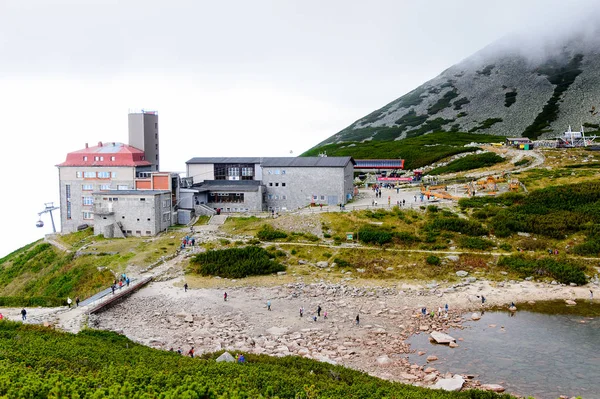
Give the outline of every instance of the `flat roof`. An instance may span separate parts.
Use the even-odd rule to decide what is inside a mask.
[[[195,157],[186,162],[186,164],[233,164],[237,163],[260,164],[264,167],[345,167],[350,162],[355,163],[351,156],[345,156],[343,157]]]
[[[98,191],[91,193],[94,195],[137,195],[141,196],[146,195],[150,195],[155,196],[161,194],[170,194],[171,192],[167,190],[107,190],[105,191]]]

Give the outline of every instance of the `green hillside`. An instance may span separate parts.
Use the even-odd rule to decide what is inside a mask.
[[[130,399],[155,398],[167,399],[236,398],[412,398],[444,399],[463,398],[479,399],[510,398],[510,396],[474,390],[460,393],[430,390],[378,379],[354,370],[297,357],[276,358],[263,355],[246,355],[246,364],[215,363],[216,353],[197,358],[184,357],[174,352],[156,350],[134,343],[123,336],[108,332],[85,330],[76,335],[54,331],[46,328],[5,321],[0,321],[0,349],[2,356],[0,363],[0,397],[7,398],[124,398]]]
[[[473,146],[465,147],[465,145],[473,143],[485,143],[502,142],[503,138],[491,135],[455,132],[438,132],[397,141],[383,141],[349,142],[330,144],[310,149],[300,156],[316,156],[323,152],[330,156],[351,156],[357,159],[405,159],[404,169],[412,169],[419,168],[456,154],[477,151],[479,147]]]

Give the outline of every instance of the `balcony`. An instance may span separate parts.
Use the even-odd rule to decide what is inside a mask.
[[[103,206],[99,205],[95,205],[93,209],[93,213],[96,215],[104,216],[113,215],[114,213],[113,208],[113,204],[108,203],[110,204],[106,204]]]

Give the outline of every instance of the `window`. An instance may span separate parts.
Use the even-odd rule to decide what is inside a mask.
[[[158,160],[158,154],[155,156],[156,160]]]
[[[279,195],[275,195],[274,199],[277,200],[279,200]]]
[[[118,198],[117,197],[113,197],[112,200],[116,202],[117,200],[118,202]]]
[[[86,178],[96,178],[96,172],[83,172],[83,177]]]
[[[155,139],[158,139],[158,133],[155,133]]]
[[[70,185],[68,184],[66,185],[65,186],[65,195],[67,200],[70,200],[71,196],[71,192]]]
[[[117,173],[115,172],[111,172],[111,176],[113,179],[117,177]]]
[[[126,185],[118,185],[117,188],[117,190],[128,190],[128,186]]]
[[[116,157],[114,156],[112,156],[110,157],[111,161],[115,161],[116,159]]]
[[[287,196],[286,195],[282,195],[282,199],[285,200],[287,199]]]
[[[280,170],[275,170],[275,174],[278,175],[280,174]]]
[[[146,235],[151,235],[151,231],[146,231]]]
[[[270,181],[269,186],[273,186],[273,183],[271,182]]]
[[[147,218],[147,221],[151,221],[151,219],[149,218]]]
[[[162,221],[165,222],[169,222],[171,217],[170,213],[166,212],[167,213],[163,213],[162,217]]]
[[[254,172],[253,168],[251,167],[242,167],[242,176],[246,176],[249,177],[253,176]]]
[[[280,186],[285,187],[286,185],[286,183],[284,182],[280,184],[282,185]]]
[[[233,167],[235,168],[228,168],[228,176],[239,176],[239,168]]]
[[[155,149],[158,150],[158,144],[155,144]]]
[[[267,172],[268,175],[271,175],[272,173],[271,169],[270,171],[269,169]]]
[[[138,223],[140,220],[138,217],[137,219]]]
[[[83,219],[88,220],[94,219],[93,218],[93,213],[91,212],[85,212],[84,210],[83,215]]]
[[[100,190],[110,190],[110,184],[103,184],[101,185],[100,186]]]
[[[325,196],[323,195],[322,194],[320,198],[322,202],[323,201],[325,200]]]
[[[273,199],[273,195],[271,194],[269,194],[268,197],[268,199],[272,200]]]
[[[85,191],[92,191],[94,186],[91,184],[83,184],[82,186],[82,190]]]
[[[93,197],[83,197],[83,205],[93,205]]]
[[[99,161],[99,156],[95,156],[94,159],[94,161]]]
[[[83,177],[82,176],[82,172],[81,171],[77,171],[76,173],[76,177],[79,178]]]
[[[163,208],[167,208],[171,207],[171,201],[170,199],[168,200],[163,200],[162,203]]]
[[[109,172],[98,172],[97,175],[97,177],[102,179],[106,179],[111,177],[111,173]]]
[[[66,210],[67,216],[66,214],[67,219],[71,219],[72,218],[71,213],[71,203],[69,200],[66,205]]]
[[[279,183],[275,183],[275,186],[278,187],[279,185]]]
[[[88,159],[88,157],[87,156],[83,156],[83,161],[87,161]]]
[[[317,200],[318,198],[318,196],[317,195],[313,195],[313,200]]]
[[[281,174],[284,175],[286,174],[286,171],[284,170],[283,169]]]
[[[159,123],[155,122],[155,129],[158,129],[158,124]]]
[[[138,200],[143,201],[147,200],[145,199],[147,198],[141,198]]]
[[[100,161],[104,161],[104,157],[102,156],[100,156]]]

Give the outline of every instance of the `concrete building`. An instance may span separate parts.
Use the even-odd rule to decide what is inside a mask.
[[[193,158],[186,163],[188,187],[182,190],[182,198],[187,198],[185,206],[206,206],[213,209],[220,209],[225,212],[262,211],[266,210],[283,211],[290,211],[312,204],[326,204],[331,205],[346,204],[353,195],[353,176],[354,160],[350,157],[294,157],[272,158],[248,157],[244,158],[228,157],[218,158]],[[236,205],[235,198],[243,194],[244,201]],[[201,193],[208,193],[205,198]]]
[[[102,234],[107,238],[122,238],[128,236],[153,236],[172,225],[173,219],[171,192],[167,190],[117,190],[113,191],[101,191],[92,193],[94,202],[93,208],[94,220],[94,235]]]
[[[143,111],[133,113],[129,113],[128,118],[129,144],[130,145],[141,150],[145,153],[146,160],[151,163],[151,171],[159,171],[159,144],[158,113],[155,111]]]
[[[62,233],[76,232],[78,226],[86,224],[91,225],[94,219],[93,208],[94,201],[93,192],[103,190],[133,190],[137,172],[150,170],[151,165],[145,158],[144,153],[140,150],[125,144],[116,142],[106,143],[99,142],[97,146],[90,147],[86,144],[84,149],[68,153],[65,162],[58,164],[59,177],[61,227]]]

